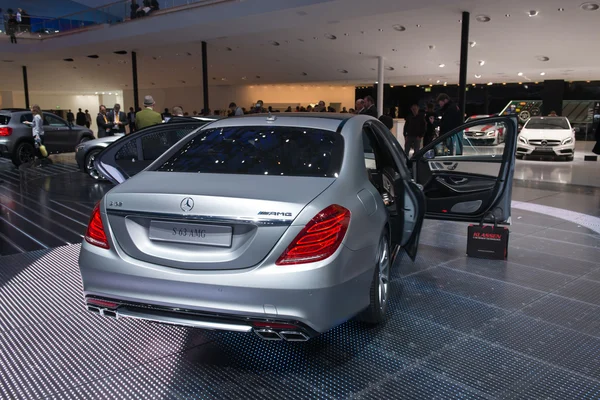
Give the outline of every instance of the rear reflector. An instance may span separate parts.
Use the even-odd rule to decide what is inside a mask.
[[[263,322],[259,322],[257,321],[252,323],[253,327],[257,328],[261,328],[282,329],[289,329],[294,330],[299,328],[295,325],[279,323]]]
[[[99,209],[99,202],[94,208],[92,215],[90,219],[85,237],[85,240],[89,243],[95,246],[105,249],[109,249],[109,245],[107,239],[104,229]]]
[[[92,305],[102,307],[114,309],[119,305],[116,303],[104,300],[97,299],[91,298],[87,298],[86,300],[86,304],[88,305]]]
[[[350,220],[351,215],[350,211],[343,207],[338,205],[331,205],[317,214],[303,229],[276,262],[277,265],[289,265],[309,263],[323,260],[334,254],[344,239]]]
[[[12,135],[12,133],[13,129],[10,127],[0,127],[0,136],[8,136]]]

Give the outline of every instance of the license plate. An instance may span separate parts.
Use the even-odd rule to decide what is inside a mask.
[[[536,147],[536,151],[541,152],[543,152],[554,153],[553,149],[545,147]]]
[[[220,247],[231,247],[232,241],[232,227],[228,226],[212,225],[205,225],[201,224],[161,221],[150,221],[149,240],[193,244]]]

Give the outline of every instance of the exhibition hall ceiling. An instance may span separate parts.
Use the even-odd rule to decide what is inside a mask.
[[[260,9],[256,0],[230,2],[228,6],[242,8],[237,14],[230,12],[217,20],[205,9],[196,22],[183,20],[192,10],[122,24],[106,31],[128,28],[129,34],[116,40],[99,40],[97,35],[104,35],[103,30],[97,30],[94,46],[83,43],[79,34],[33,44],[26,43],[14,54],[3,52],[0,67],[2,90],[21,90],[21,64],[26,64],[30,72],[30,89],[88,92],[131,89],[131,56],[112,53],[119,50],[137,50],[140,88],[201,86],[201,40],[208,41],[209,65],[209,83],[213,85],[331,84],[336,85],[372,85],[377,79],[377,56],[385,57],[385,81],[397,85],[458,84],[462,10],[471,14],[468,83],[538,82],[547,79],[600,80],[600,55],[594,48],[600,7],[571,0],[440,1],[432,0],[427,2],[380,0],[373,2],[350,0],[295,0],[273,11]],[[159,25],[178,16],[179,24]],[[156,26],[153,31],[143,31],[150,20]],[[24,46],[38,46],[34,53]],[[271,0],[262,0],[261,7]],[[62,58],[73,58],[71,63]]]

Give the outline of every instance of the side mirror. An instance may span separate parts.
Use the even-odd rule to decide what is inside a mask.
[[[424,155],[424,158],[427,159],[431,159],[435,158],[435,153],[433,149],[430,149],[432,150],[428,150]]]

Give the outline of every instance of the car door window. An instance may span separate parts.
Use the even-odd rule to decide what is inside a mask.
[[[21,115],[20,120],[21,123],[28,122],[33,122],[33,115],[34,114],[29,113]]]
[[[514,164],[516,133],[516,124],[508,117],[496,117],[489,119],[484,119],[472,121],[437,139],[419,152],[413,159],[413,178],[423,186],[427,204],[427,214],[431,217],[452,217],[459,220],[474,221],[482,218],[488,212],[498,209],[497,217],[505,221],[510,215],[510,207],[498,204],[499,194],[505,193],[504,188],[511,183],[507,181],[508,166]]]
[[[44,125],[51,126],[49,127],[65,128],[67,127],[66,123],[65,123],[60,119],[52,115],[46,114],[44,114]]]

